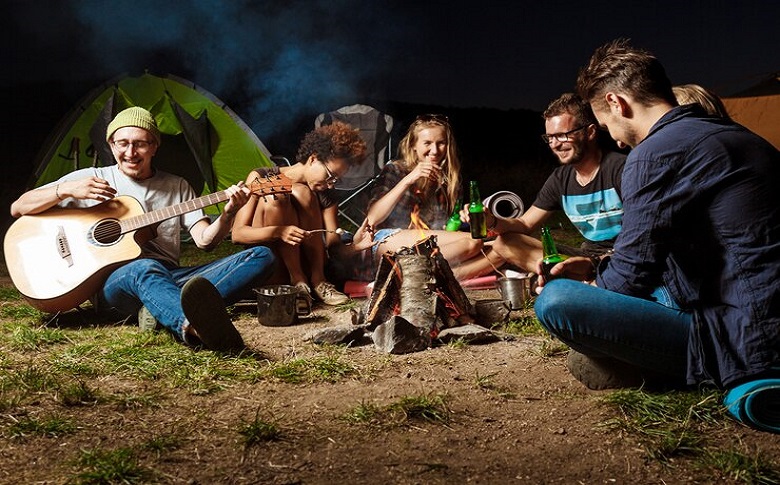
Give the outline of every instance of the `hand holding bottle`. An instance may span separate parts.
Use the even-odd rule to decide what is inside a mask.
[[[540,294],[545,284],[553,279],[566,278],[587,283],[596,284],[592,281],[594,276],[594,268],[593,259],[579,256],[567,257],[567,258],[561,262],[556,264],[549,269],[550,278],[546,279],[542,268],[543,264],[541,259],[539,262],[536,271],[540,276],[537,281],[536,293]]]
[[[550,281],[559,275],[559,271],[554,274],[550,270],[559,263],[563,262],[567,257],[559,254],[554,241],[547,226],[543,226],[541,232],[541,239],[543,251],[543,258],[541,264],[541,275],[544,277],[545,281]]]
[[[472,239],[483,239],[487,237],[487,229],[485,212],[478,186],[476,181],[470,181],[470,201],[468,209],[469,215],[469,221]]]

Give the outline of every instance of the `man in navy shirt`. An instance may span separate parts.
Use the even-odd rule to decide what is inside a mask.
[[[609,360],[617,367],[634,366],[641,375],[656,373],[691,384],[709,383],[728,388],[771,377],[780,362],[780,201],[780,153],[766,141],[736,123],[708,116],[694,105],[678,106],[663,67],[651,53],[631,47],[626,40],[618,40],[599,48],[577,78],[578,93],[589,102],[600,124],[618,141],[632,147],[625,164],[623,179],[624,224],[615,244],[613,256],[600,262],[594,285],[561,278],[546,283],[534,307],[543,326],[575,350],[601,364]],[[558,264],[551,272],[558,277],[583,273],[592,262],[576,256]],[[669,290],[679,309],[648,301],[651,292],[661,284]],[[780,401],[777,387],[764,400]],[[780,431],[779,422],[764,428]]]

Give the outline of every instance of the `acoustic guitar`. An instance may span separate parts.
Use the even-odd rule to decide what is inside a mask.
[[[22,216],[13,223],[7,232],[4,241],[5,258],[10,276],[15,286],[30,304],[39,310],[52,313],[76,308],[98,291],[113,270],[141,256],[141,246],[153,236],[152,226],[162,221],[212,205],[227,201],[229,197],[227,191],[220,191],[168,207],[145,213],[140,203],[132,196],[119,196],[88,208],[66,208],[54,207],[39,214]],[[291,193],[292,181],[281,173],[257,179],[247,186],[253,193],[265,198]]]

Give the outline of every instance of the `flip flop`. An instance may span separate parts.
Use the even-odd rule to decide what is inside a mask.
[[[723,403],[729,413],[736,419],[746,425],[758,430],[776,433],[780,433],[780,378],[766,378],[747,382],[727,391]]]

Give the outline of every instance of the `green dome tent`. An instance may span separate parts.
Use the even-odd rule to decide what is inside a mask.
[[[36,168],[28,184],[29,188],[41,186],[79,168],[111,165],[115,162],[105,138],[106,127],[116,114],[127,107],[140,106],[150,111],[154,116],[162,133],[162,142],[153,163],[155,167],[185,177],[197,192],[203,195],[221,190],[245,178],[253,168],[272,165],[269,151],[247,125],[229,108],[212,94],[190,82],[172,75],[161,77],[149,74],[138,77],[123,76],[102,85],[88,93],[60,123],[44,145],[36,160]]]

